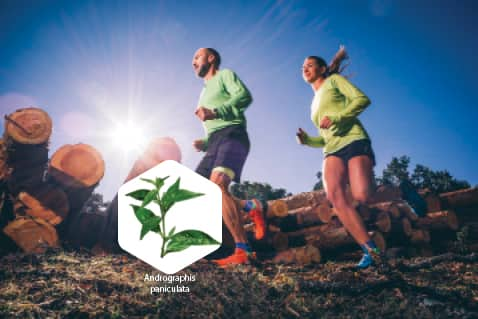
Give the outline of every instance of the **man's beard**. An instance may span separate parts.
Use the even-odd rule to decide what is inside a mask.
[[[205,63],[207,64],[203,64],[200,68],[198,72],[198,76],[202,78],[207,74],[211,66],[211,64],[209,63]]]

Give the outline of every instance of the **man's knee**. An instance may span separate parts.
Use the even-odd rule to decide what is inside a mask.
[[[231,180],[229,176],[222,172],[213,171],[213,172],[210,177],[210,179],[211,181],[219,186],[223,192],[228,190],[228,186],[229,186]]]

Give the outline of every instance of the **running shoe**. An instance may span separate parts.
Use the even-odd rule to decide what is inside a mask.
[[[224,267],[229,265],[248,264],[249,264],[249,258],[248,254],[245,250],[237,248],[236,248],[233,254],[225,258],[216,260],[213,260],[214,263],[221,267]]]
[[[264,238],[266,232],[266,228],[264,216],[263,211],[264,211],[263,207],[264,207],[258,199],[252,199],[255,205],[255,208],[250,211],[249,215],[253,222],[255,226],[255,238],[256,240],[260,240]]]

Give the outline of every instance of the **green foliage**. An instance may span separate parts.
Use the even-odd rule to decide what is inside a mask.
[[[195,230],[186,230],[175,234],[170,237],[168,243],[166,247],[166,253],[173,252],[178,252],[183,250],[193,245],[207,245],[220,244],[217,241],[207,234],[201,231]]]
[[[314,191],[323,189],[322,173],[323,172],[319,171],[316,174],[317,179],[318,177],[318,181],[314,184],[313,189]]]
[[[406,156],[402,156],[398,158],[393,157],[391,161],[383,171],[382,173],[382,177],[378,179],[378,184],[389,185],[399,185],[403,181],[409,180],[409,174],[408,169],[410,162],[410,157]]]
[[[391,161],[382,172],[382,177],[377,179],[377,184],[390,185],[398,185],[405,180],[411,182],[414,187],[418,189],[428,189],[433,192],[440,193],[447,192],[470,187],[469,183],[465,181],[455,179],[448,171],[435,171],[421,164],[417,164],[411,175],[409,172],[410,157],[406,156],[399,157],[393,157]]]
[[[166,236],[166,226],[165,219],[167,214],[175,203],[196,198],[205,194],[199,193],[180,188],[180,177],[167,189],[162,196],[158,195],[165,181],[168,177],[164,178],[156,178],[155,180],[147,179],[141,179],[153,185],[154,189],[141,189],[131,192],[125,195],[141,202],[141,206],[135,205],[131,205],[138,220],[142,225],[140,236],[141,241],[149,232],[157,233],[162,237],[163,241],[161,249],[161,258],[169,253],[181,251],[193,245],[210,245],[219,243],[206,233],[198,230],[185,230],[175,234],[176,227],[173,227]],[[153,202],[158,205],[161,213],[160,217],[153,212],[145,207]]]
[[[282,188],[274,189],[270,184],[266,183],[254,182],[244,181],[244,182],[231,185],[231,191],[230,189],[232,195],[238,198],[245,199],[258,198],[262,200],[272,200],[281,198],[292,195],[284,189]]]

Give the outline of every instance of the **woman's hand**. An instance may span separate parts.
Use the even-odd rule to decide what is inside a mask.
[[[296,134],[296,138],[298,143],[302,145],[304,145],[307,138],[308,138],[308,134],[301,128],[298,128],[298,130]]]
[[[333,124],[332,120],[327,116],[324,116],[320,122],[319,124],[320,128],[325,129],[329,129]]]

